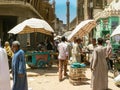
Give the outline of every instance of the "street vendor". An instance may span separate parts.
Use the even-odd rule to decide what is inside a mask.
[[[93,50],[97,47],[96,39],[94,37],[92,40],[92,43],[87,46],[87,50],[89,51],[88,58],[89,63],[90,62],[92,55]]]
[[[73,46],[72,47],[72,63],[77,62],[79,62],[80,64],[81,60],[81,50],[79,46],[79,39],[76,39],[74,42]]]

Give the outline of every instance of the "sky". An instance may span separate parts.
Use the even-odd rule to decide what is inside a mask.
[[[66,1],[68,0],[55,0],[56,2],[56,8],[55,12],[57,17],[61,20],[63,20],[63,23],[66,24]],[[70,2],[70,21],[72,21],[76,16],[76,0],[69,0]],[[50,0],[50,4],[52,1],[53,0]]]

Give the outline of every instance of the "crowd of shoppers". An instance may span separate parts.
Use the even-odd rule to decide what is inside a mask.
[[[0,75],[2,79],[0,79],[0,90],[10,90],[10,81],[8,64],[8,60],[9,58],[12,62],[12,66],[13,84],[12,90],[28,90],[27,77],[26,72],[26,68],[25,55],[23,50],[21,49],[20,48],[20,43],[19,41],[15,41],[12,43],[12,47],[11,48],[9,42],[5,42],[4,50],[1,46],[1,43],[0,46]],[[91,80],[91,86],[92,90],[104,90],[108,89],[108,62],[112,52],[112,47],[110,43],[110,40],[106,40],[106,46],[103,46],[104,41],[102,38],[98,38],[97,41],[93,37],[92,42],[92,43],[87,46],[86,46],[85,50],[86,49],[91,53],[90,58],[89,63],[90,61],[90,67],[92,75]],[[73,42],[67,41],[65,37],[62,37],[60,41],[56,45],[57,50],[59,54],[58,56],[59,62],[59,81],[61,82],[63,79],[63,75],[65,76],[69,75],[67,73],[67,69],[68,59],[69,61],[72,57],[72,63],[80,63],[84,62],[84,58],[82,61],[82,57],[84,57],[83,52],[83,48],[82,39],[74,37],[74,41]],[[49,39],[46,41],[45,47],[46,45],[47,50],[51,50],[55,49],[55,44],[53,45]],[[5,75],[2,73],[3,69],[1,68],[4,68]],[[6,86],[5,88],[3,84],[7,85]],[[38,48],[42,48],[41,44],[40,47]],[[111,66],[112,68],[112,65]]]

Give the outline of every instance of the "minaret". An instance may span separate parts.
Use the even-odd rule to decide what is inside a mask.
[[[57,25],[56,18],[56,14],[55,13],[54,23],[54,30],[56,31],[57,26],[56,23]],[[54,14],[55,12],[55,7],[56,3],[55,0],[53,0],[52,3],[52,7],[54,11]]]
[[[55,0],[52,1],[52,5],[54,9],[55,12],[55,4],[56,4]]]
[[[67,18],[67,31],[69,31],[69,27],[70,15],[70,4],[69,0],[67,0],[66,4],[67,6],[67,16],[66,14]]]

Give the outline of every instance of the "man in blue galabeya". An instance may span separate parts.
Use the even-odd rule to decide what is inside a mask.
[[[12,48],[14,52],[14,55],[12,61],[12,69],[13,81],[13,85],[12,90],[28,90],[27,78],[26,71],[26,66],[25,62],[24,51],[20,49],[20,45],[19,41],[14,41],[12,44]]]

